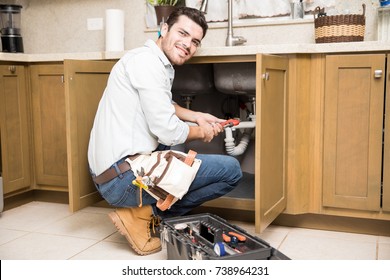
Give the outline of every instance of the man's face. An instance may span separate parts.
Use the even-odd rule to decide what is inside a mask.
[[[170,61],[174,65],[182,65],[193,56],[201,42],[203,34],[203,30],[198,24],[191,20],[187,17],[182,15],[174,25],[173,24],[171,28],[168,32],[168,25],[164,24],[161,30],[162,39],[161,37],[157,43]]]

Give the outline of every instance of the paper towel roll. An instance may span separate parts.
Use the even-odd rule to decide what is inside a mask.
[[[106,51],[124,51],[124,11],[117,9],[107,9],[106,12]]]

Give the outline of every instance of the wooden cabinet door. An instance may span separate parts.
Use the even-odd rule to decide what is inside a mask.
[[[386,95],[385,119],[384,142],[384,150],[383,171],[383,179],[382,210],[389,212],[390,210],[390,152],[390,67],[390,58],[387,54],[387,73],[383,73],[383,77],[385,78],[386,82]]]
[[[4,194],[14,192],[29,187],[31,182],[30,178],[30,157],[29,120],[30,122],[26,78],[26,73],[25,66],[5,65],[0,65],[0,127],[1,139],[2,171],[4,190]]]
[[[87,153],[90,133],[98,105],[107,83],[109,74],[115,62],[113,61],[88,61],[64,60],[65,82],[66,121],[67,139],[68,164],[69,200],[71,211],[75,211],[102,200],[101,196],[97,191],[90,176],[87,157]]]
[[[288,80],[288,58],[275,56],[263,55],[257,55],[256,70],[257,81],[256,88],[256,130],[255,175],[255,224],[256,232],[261,232],[285,209],[287,200],[286,193],[286,119]]]
[[[324,138],[323,181],[323,206],[352,209],[380,211],[381,182],[383,113],[384,91],[384,77],[375,78],[375,71],[380,70],[385,73],[385,55],[381,54],[376,55],[327,55],[326,61],[325,97],[324,104]]]
[[[63,65],[34,65],[30,66],[33,120],[34,152],[36,184],[36,188],[43,189],[63,190],[67,191],[68,187],[67,166],[67,159],[65,115],[65,95],[63,71]]]

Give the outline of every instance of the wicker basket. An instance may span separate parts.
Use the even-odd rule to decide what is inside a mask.
[[[329,16],[324,15],[319,11],[321,11],[320,7],[316,7],[314,14],[315,36],[315,43],[329,43],[346,42],[350,42],[363,41],[365,32],[365,4],[362,4],[363,8],[363,15],[352,14]]]

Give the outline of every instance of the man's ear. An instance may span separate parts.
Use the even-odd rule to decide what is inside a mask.
[[[160,27],[160,31],[159,32],[160,36],[164,37],[168,31],[168,25],[167,23],[163,23]]]

